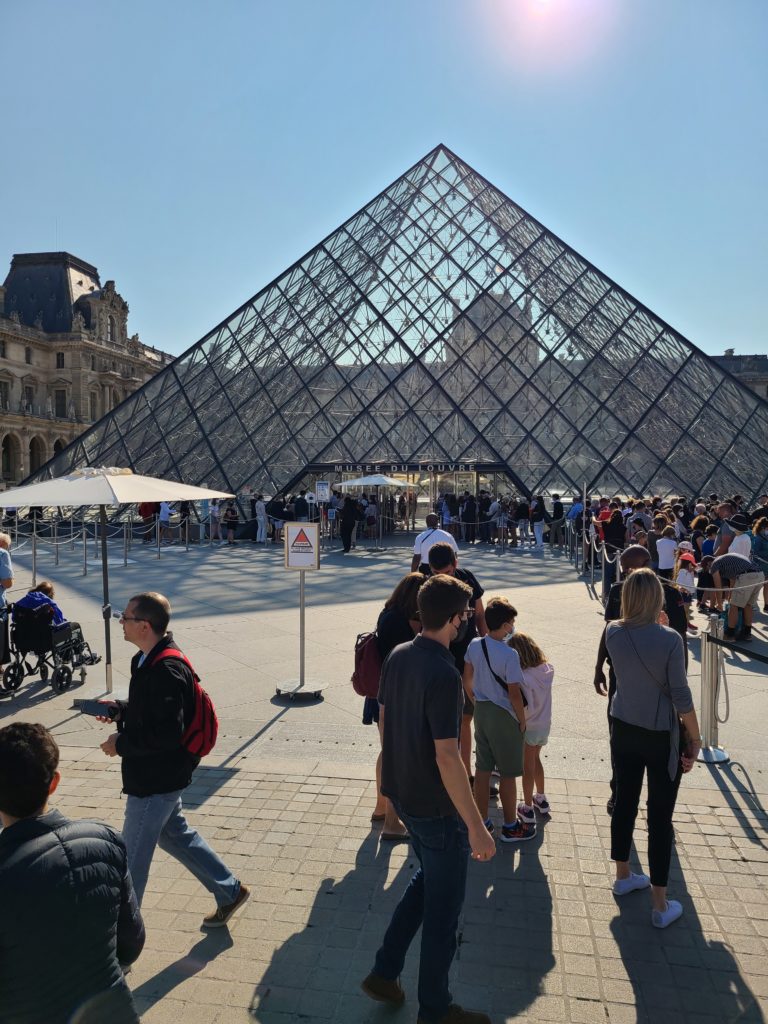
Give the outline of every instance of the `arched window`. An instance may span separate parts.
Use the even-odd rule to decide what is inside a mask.
[[[38,437],[33,437],[30,442],[29,449],[29,458],[30,472],[34,473],[41,467],[46,460],[46,453],[44,441]]]
[[[21,446],[17,436],[10,434],[3,439],[2,446],[2,477],[4,481],[9,482],[15,481],[20,476],[21,452]]]
[[[109,315],[107,321],[107,340],[110,342],[116,342],[116,322],[114,316]]]
[[[61,439],[57,439],[54,444],[53,450],[55,455],[59,454],[63,451],[66,446],[66,442]]]

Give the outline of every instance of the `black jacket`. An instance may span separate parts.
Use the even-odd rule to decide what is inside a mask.
[[[0,834],[0,1024],[69,1024],[78,1008],[78,1024],[137,1024],[139,1019],[118,962],[132,963],[144,948],[144,927],[128,871],[126,851],[121,835],[105,824],[85,820],[71,821],[55,810],[38,817],[19,820]]]
[[[153,667],[152,662],[159,652],[168,647],[178,649],[169,631],[139,666],[140,652],[131,660],[131,677],[128,702],[118,701],[121,711],[117,726],[119,733],[116,748],[122,759],[123,790],[126,794],[142,797],[184,789],[190,784],[193,770],[200,760],[189,754],[181,743],[182,736],[194,713],[194,691],[193,674],[183,661],[177,658],[165,658]]]

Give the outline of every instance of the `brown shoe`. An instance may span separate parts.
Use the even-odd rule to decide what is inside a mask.
[[[405,1001],[405,994],[397,980],[387,980],[371,972],[361,983],[362,990],[373,1000],[399,1006]]]
[[[436,1024],[492,1024],[491,1019],[487,1014],[475,1011],[464,1009],[456,1004],[451,1004],[447,1012]],[[429,1024],[419,1017],[416,1024]]]
[[[250,889],[241,882],[237,897],[233,903],[219,907],[212,913],[203,918],[202,927],[207,929],[221,927],[225,926],[234,914],[248,899],[250,895]]]

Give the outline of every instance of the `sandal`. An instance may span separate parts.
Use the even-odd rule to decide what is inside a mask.
[[[384,813],[378,814],[373,813],[370,819],[372,823],[381,822],[385,820],[386,816]]]

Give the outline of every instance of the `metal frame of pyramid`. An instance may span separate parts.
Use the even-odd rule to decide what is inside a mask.
[[[516,488],[525,493],[595,490],[605,493],[698,495],[714,491],[751,497],[768,489],[763,440],[768,434],[768,405],[441,144],[320,243],[43,467],[34,478],[62,475],[82,465],[116,465],[236,492],[248,485],[269,494],[284,492],[317,465],[451,463],[502,465]]]

